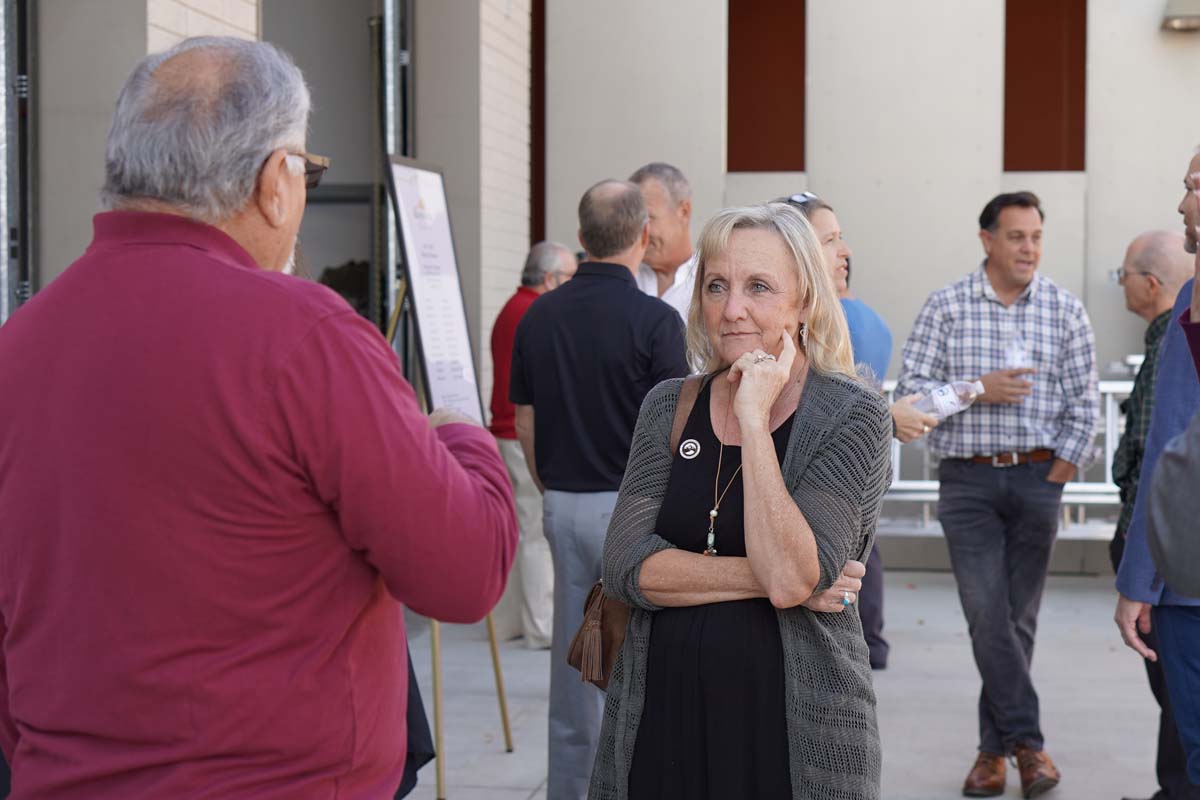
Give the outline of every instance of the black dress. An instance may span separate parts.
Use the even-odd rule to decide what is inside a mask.
[[[740,800],[791,800],[785,705],[783,651],[776,611],[766,598],[666,609],[654,613],[646,675],[645,703],[638,730],[629,779],[629,800]],[[680,449],[691,453],[697,443],[700,452],[688,460],[675,453],[666,493],[657,520],[656,533],[681,549],[699,553],[705,549],[720,447],[710,422],[710,389],[703,387],[682,433]],[[717,556],[745,556],[742,478],[739,472],[720,504],[715,530]],[[724,446],[718,492],[723,491],[741,462],[740,447]],[[795,415],[772,434],[781,463]]]

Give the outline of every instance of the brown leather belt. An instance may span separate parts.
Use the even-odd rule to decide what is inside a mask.
[[[973,463],[990,465],[994,467],[1010,467],[1020,464],[1045,462],[1054,459],[1054,451],[1042,448],[1026,452],[1004,452],[994,455],[980,455],[972,457],[968,460]]]

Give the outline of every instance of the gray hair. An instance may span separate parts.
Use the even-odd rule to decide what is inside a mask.
[[[1175,297],[1186,282],[1194,273],[1194,257],[1184,250],[1184,235],[1171,231],[1151,231],[1137,237],[1142,246],[1137,250],[1131,264],[1134,270],[1151,274],[1160,282],[1171,297]]]
[[[674,206],[678,207],[680,203],[691,198],[691,186],[684,174],[676,166],[663,162],[651,162],[639,168],[629,178],[630,182],[640,185],[651,179],[658,181],[666,190]]]
[[[190,38],[161,53],[148,55],[136,66],[120,92],[106,146],[105,183],[100,196],[106,208],[119,208],[145,200],[164,202],[201,221],[212,223],[232,218],[251,199],[262,163],[277,148],[303,149],[312,99],[301,72],[289,57],[271,44],[226,37]]]
[[[597,183],[587,190],[581,199],[578,210],[580,229],[580,238],[589,256],[599,259],[614,256],[634,246],[650,218],[640,189],[633,183],[607,179]]]
[[[559,271],[558,266],[560,257],[564,254],[574,259],[574,255],[571,250],[564,245],[551,241],[544,241],[536,244],[532,247],[525,261],[520,281],[522,286],[531,287],[538,286],[542,284],[547,274]]]

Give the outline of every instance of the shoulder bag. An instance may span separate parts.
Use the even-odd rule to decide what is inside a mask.
[[[581,681],[592,683],[602,690],[606,690],[616,658],[623,644],[630,615],[630,606],[604,593],[603,581],[598,581],[589,592],[585,603],[583,623],[571,642],[567,655],[568,664],[581,671]],[[673,457],[686,423],[706,376],[693,375],[686,378],[681,388],[674,417],[670,441],[670,451]]]

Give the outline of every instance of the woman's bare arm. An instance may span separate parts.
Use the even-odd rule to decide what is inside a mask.
[[[746,557],[707,556],[677,549],[670,549],[655,553],[643,562],[639,578],[639,588],[646,598],[657,605],[667,607],[680,607],[765,597],[766,593],[758,583]]]

